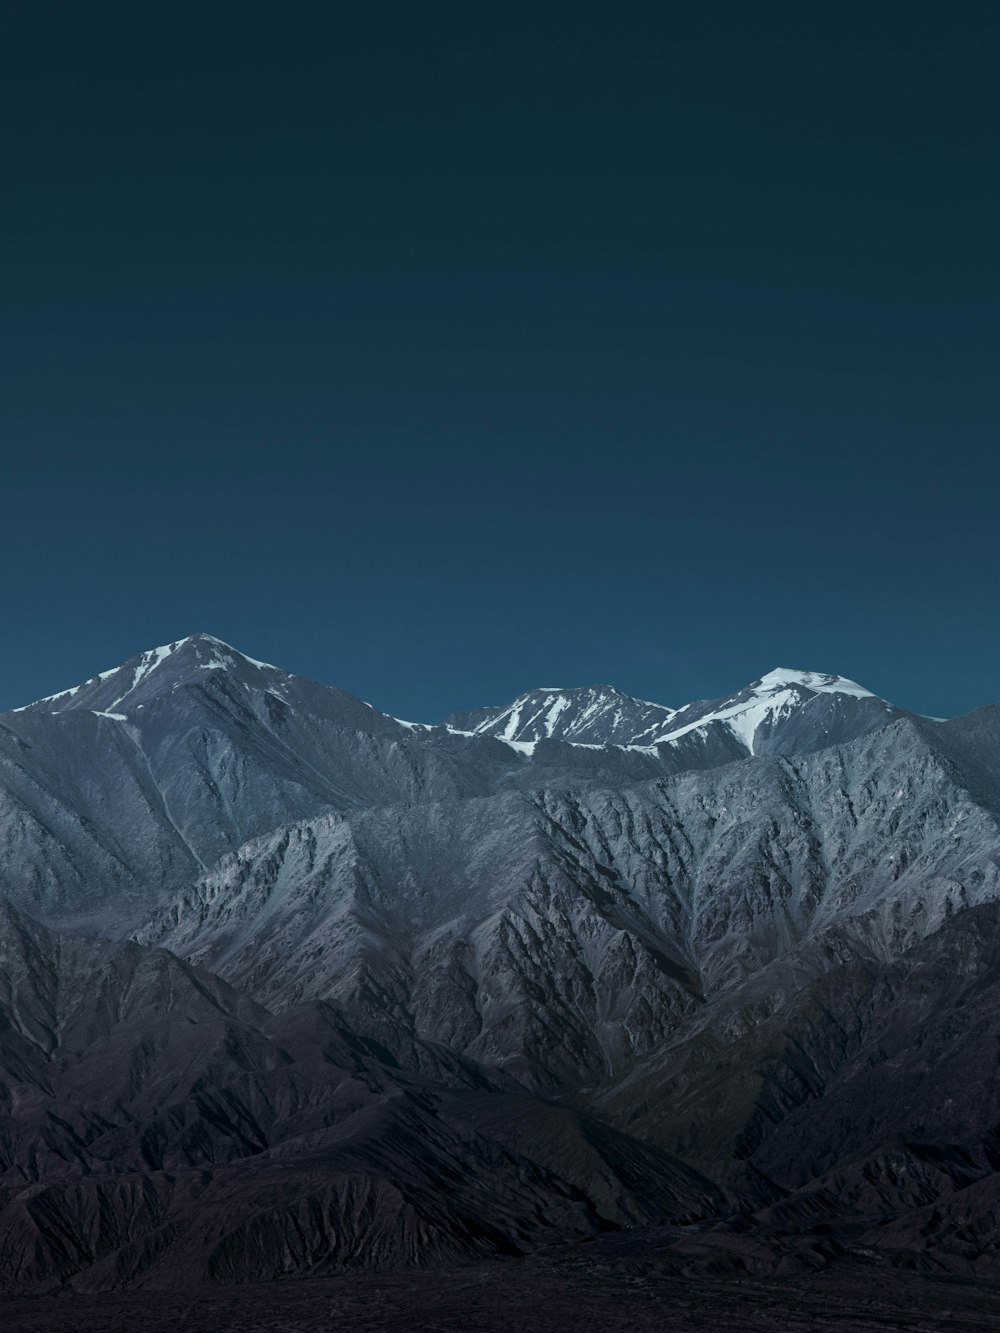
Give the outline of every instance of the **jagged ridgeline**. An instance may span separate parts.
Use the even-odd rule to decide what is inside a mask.
[[[729,698],[674,707],[634,699],[609,686],[539,690],[432,725],[395,720],[348,694],[251,659],[208,635],[193,635],[0,718],[0,1276],[6,1290],[246,1280],[511,1254],[616,1228],[675,1224],[663,1258],[681,1272],[744,1266],[785,1271],[869,1251],[903,1267],[987,1271],[997,1244],[1000,998],[1000,709],[945,722],[912,716],[843,677],[777,668]]]

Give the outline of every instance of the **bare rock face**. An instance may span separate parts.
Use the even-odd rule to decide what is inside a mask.
[[[436,727],[398,721],[345,693],[280,672],[202,634],[146,653],[80,686],[0,718],[0,1282],[12,1290],[237,1281],[508,1255],[621,1227],[680,1226],[660,1247],[664,1272],[775,1271],[869,1252],[894,1265],[985,1273],[993,1262],[1000,1147],[994,1069],[1000,977],[1000,708],[944,723],[910,716],[842,677],[776,669],[729,698],[672,709],[601,688],[533,691],[504,708],[475,710]]]
[[[319,1003],[275,1017],[219,980],[164,951],[52,933],[8,906],[0,915],[0,1060],[0,1280],[14,1291],[68,1282],[86,1286],[264,1278],[519,1252],[544,1240],[669,1217],[690,1221],[715,1214],[725,1198],[719,1189],[660,1149],[642,1145],[577,1111],[543,1103],[445,1048],[390,1033],[391,1046],[357,1034],[339,1009]]]
[[[440,1038],[547,1091],[567,1091],[623,1072],[635,1059],[656,1050],[713,995],[750,982],[765,967],[836,922],[852,926],[881,955],[894,956],[961,908],[997,897],[1000,833],[995,816],[973,799],[917,724],[904,719],[849,745],[792,759],[770,758],[618,789],[548,790],[322,817],[245,846],[154,918],[137,936],[197,960],[271,1005],[330,995],[373,1017],[387,1011],[416,1033]]]

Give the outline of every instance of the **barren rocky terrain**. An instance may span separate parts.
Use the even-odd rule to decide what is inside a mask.
[[[1000,708],[945,723],[910,715],[840,677],[776,669],[730,698],[672,708],[631,699],[608,687],[536,692],[432,726],[393,719],[345,693],[289,675],[203,635],[179,641],[0,719],[0,1276],[9,1328],[334,1328],[568,1326],[655,1328],[992,1328],[1000,1271]]]

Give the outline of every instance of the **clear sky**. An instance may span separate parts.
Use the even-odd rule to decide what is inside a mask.
[[[913,710],[947,715],[1000,699],[998,364],[1000,161],[996,80],[1000,9],[982,4],[534,6],[175,3],[160,5],[0,0],[0,255],[1,709],[68,685],[150,646],[203,629],[269,661],[354,691],[389,712],[426,721],[538,685],[605,683],[670,704],[727,693],[776,665],[842,672]]]

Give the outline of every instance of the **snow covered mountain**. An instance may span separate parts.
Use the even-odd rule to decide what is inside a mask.
[[[254,662],[208,636],[197,635],[145,653],[74,688],[0,717],[0,865],[7,874],[10,894],[21,905],[55,921],[89,923],[108,929],[141,911],[172,885],[179,886],[249,837],[321,810],[402,797],[414,788],[413,763],[394,763],[391,746],[406,730],[352,696]],[[428,761],[420,778],[421,790],[442,793],[453,790]]]
[[[941,1255],[985,1254],[998,1196],[995,1096],[978,1072],[994,1037],[1000,873],[1000,707],[944,722],[912,716],[843,677],[775,669],[730,697],[674,709],[602,688],[530,691],[506,707],[455,715],[442,727],[400,722],[346,693],[259,662],[207,635],[191,635],[0,718],[0,1002],[0,1253],[0,1283],[161,1281],[169,1271],[225,1280],[326,1271],[340,1264],[515,1253],[548,1240],[667,1219],[712,1223],[710,1246],[738,1245],[750,1226],[778,1265],[796,1245],[781,1218],[860,1236],[859,1208],[879,1215],[867,1246],[897,1245],[912,1264],[914,1235],[933,1234]],[[880,1077],[880,1053],[891,1051],[897,1078]]]
[[[187,688],[222,687],[231,695],[241,691],[248,696],[267,695],[281,703],[373,729],[388,721],[368,705],[345,692],[291,675],[272,665],[255,660],[209,634],[196,634],[138,654],[118,667],[106,670],[84,682],[13,711],[17,713],[63,714],[81,709],[118,721],[134,720],[138,711],[158,703],[165,695]]]
[[[883,726],[905,713],[856,683],[839,676],[777,667],[729,698],[707,702],[694,702],[675,712],[667,727],[646,743],[674,745],[683,738],[697,736],[706,738],[714,731],[727,731],[749,755],[772,753],[800,753],[830,745],[841,744]]]
[[[839,676],[776,668],[732,696],[712,701],[698,701],[677,709],[635,699],[610,686],[534,690],[521,695],[509,705],[451,715],[445,722],[453,730],[472,735],[489,735],[516,745],[530,745],[541,740],[557,739],[577,744],[615,746],[651,751],[661,745],[677,746],[683,740],[685,752],[692,754],[696,743],[733,758],[768,752],[794,753],[843,742],[875,729],[903,713],[856,683]]]
[[[855,687],[821,690],[812,684],[762,681],[730,700],[679,710],[636,701],[610,689],[533,693],[495,718],[437,727],[400,723],[346,692],[296,676],[247,656],[209,635],[194,635],[146,652],[77,686],[0,716],[0,865],[17,867],[9,893],[20,906],[59,923],[92,924],[104,930],[141,920],[150,908],[250,839],[324,812],[486,797],[503,791],[615,784],[722,764],[747,757],[750,719],[755,749],[795,753],[863,734],[899,713]]]
[[[504,708],[485,708],[454,714],[445,721],[454,730],[474,735],[489,735],[508,742],[525,743],[554,739],[580,744],[628,746],[650,742],[649,738],[663,731],[675,715],[675,709],[635,699],[607,685],[569,689],[537,689],[526,693]]]

